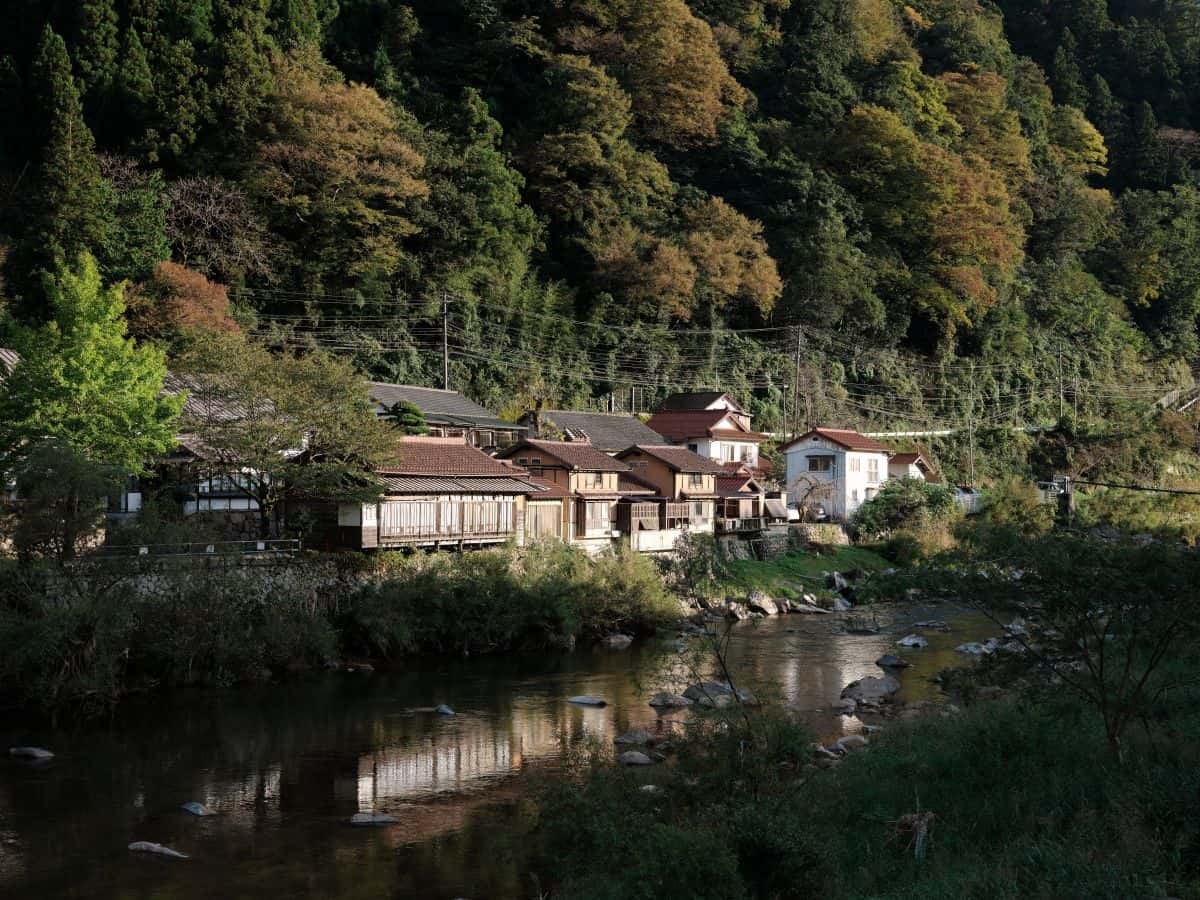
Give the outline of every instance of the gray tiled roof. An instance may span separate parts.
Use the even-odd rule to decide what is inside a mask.
[[[379,382],[366,382],[372,402],[389,407],[403,400],[413,403],[420,409],[429,423],[440,425],[477,426],[505,429],[523,432],[523,427],[501,420],[493,413],[455,391]]]
[[[542,422],[564,432],[570,440],[588,440],[596,449],[609,453],[614,453],[636,444],[656,444],[664,442],[662,437],[634,416],[562,410],[542,410],[541,415]]]

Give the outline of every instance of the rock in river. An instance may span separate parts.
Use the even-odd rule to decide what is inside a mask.
[[[896,642],[898,646],[916,649],[924,648],[928,646],[928,640],[921,636],[914,634],[910,634]]]
[[[712,681],[706,681],[691,686],[685,691],[683,696],[701,706],[718,708],[726,706],[734,702],[734,691],[726,682]],[[737,690],[737,699],[746,704],[754,705],[758,702],[750,692],[743,690]]]
[[[135,852],[154,854],[177,859],[188,859],[188,856],[173,849],[157,843],[142,841],[136,841],[128,845],[128,850]]]
[[[579,695],[568,698],[568,702],[576,705],[594,707],[603,707],[607,706],[607,701],[601,698],[591,695]]]
[[[195,816],[201,817],[214,816],[219,814],[202,803],[195,801],[191,801],[181,805],[181,809]]]
[[[682,708],[691,706],[693,701],[687,697],[667,692],[658,692],[649,701],[650,706],[656,708]]]
[[[454,710],[446,704],[439,704],[438,706],[434,707],[433,712],[438,715],[447,716],[454,716],[455,714]]]
[[[628,751],[621,753],[618,757],[618,761],[621,765],[632,766],[645,766],[653,764],[653,760],[646,754],[638,751]]]
[[[606,648],[613,650],[621,650],[626,649],[632,644],[634,639],[631,635],[616,633],[604,638],[602,642]]]
[[[967,642],[956,647],[956,651],[965,655],[974,656],[982,656],[991,652],[990,649],[977,642]]]
[[[614,738],[614,744],[628,746],[649,746],[655,742],[654,735],[643,729],[635,729],[624,733]]]
[[[887,653],[878,658],[874,663],[882,669],[901,668],[905,668],[911,665],[909,662],[894,654]]]
[[[399,820],[391,815],[363,812],[358,812],[350,819],[350,824],[358,827],[379,826],[392,824],[396,824]]]
[[[850,683],[841,691],[841,697],[854,699],[859,702],[886,700],[899,691],[901,686],[899,681],[891,675],[885,675],[881,677],[868,676]]]
[[[746,606],[752,611],[760,612],[765,615],[775,615],[781,612],[776,601],[760,591],[752,591],[746,599]]]
[[[55,755],[51,752],[42,748],[30,746],[18,746],[9,749],[10,755],[18,758],[41,761],[52,759]]]

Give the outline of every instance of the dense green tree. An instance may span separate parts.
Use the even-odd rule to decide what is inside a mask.
[[[77,265],[47,276],[45,289],[55,318],[42,327],[18,332],[15,343],[22,358],[0,386],[0,459],[5,469],[18,468],[26,458],[49,441],[69,448],[94,463],[114,467],[126,473],[140,473],[148,462],[173,448],[176,438],[175,424],[184,398],[162,396],[166,366],[163,351],[149,346],[138,347],[126,334],[121,286],[104,287],[96,262],[86,254],[78,258]]]
[[[118,14],[113,0],[80,0],[78,11],[78,40],[76,45],[75,60],[84,94],[102,94],[107,91],[116,75],[119,49]]]

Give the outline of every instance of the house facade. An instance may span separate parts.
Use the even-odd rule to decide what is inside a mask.
[[[786,487],[789,504],[815,512],[822,510],[831,520],[848,521],[863,503],[872,498],[889,476],[888,464],[891,451],[885,445],[854,430],[844,429],[816,428],[798,437],[782,448],[786,463]]]
[[[501,544],[510,541],[524,543],[527,500],[543,490],[523,478],[524,473],[500,462],[466,443],[466,437],[405,436],[399,439],[394,460],[376,470],[383,491],[378,501],[314,504],[311,508],[321,522],[316,541],[327,547],[358,550],[427,548],[448,549]]]
[[[456,391],[380,382],[367,382],[367,390],[379,416],[388,415],[394,406],[402,401],[411,403],[421,410],[432,437],[462,437],[472,446],[487,450],[507,447],[522,438],[527,430],[524,426],[502,420],[488,410],[468,399]]]
[[[620,525],[632,548],[641,552],[663,552],[672,550],[684,532],[711,533],[715,530],[716,508],[718,500],[717,479],[726,473],[721,466],[683,447],[666,444],[634,445],[618,454],[616,458],[630,465],[629,484],[642,489],[637,494],[630,490],[619,505]]]
[[[567,494],[563,539],[594,553],[612,546],[614,539],[620,537],[617,521],[617,504],[621,497],[620,477],[630,471],[630,466],[581,441],[552,441],[526,438],[498,453],[496,458],[514,463],[523,471]]]
[[[720,463],[737,463],[756,470],[760,467],[759,445],[766,439],[765,435],[752,431],[751,416],[728,394],[716,392],[698,392],[670,395],[646,424],[652,430],[659,433],[671,443],[683,445],[696,454]]]

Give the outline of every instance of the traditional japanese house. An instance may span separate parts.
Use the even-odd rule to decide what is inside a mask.
[[[557,441],[526,439],[500,452],[497,458],[515,462],[522,470],[568,493],[564,539],[591,552],[597,552],[612,545],[615,538],[620,536],[616,523],[616,506],[620,497],[619,476],[631,469],[628,465],[602,452],[586,442]]]
[[[483,449],[505,448],[524,436],[527,430],[524,426],[502,420],[493,413],[456,391],[378,382],[367,382],[367,389],[379,415],[388,415],[396,405],[404,401],[411,403],[421,410],[432,436],[447,437],[464,437],[470,445]]]
[[[888,474],[890,479],[913,478],[936,484],[940,479],[933,467],[920,452],[896,452],[888,459]]]
[[[662,435],[670,443],[682,445],[697,454],[719,463],[738,463],[756,471],[760,465],[759,446],[767,437],[751,428],[751,415],[727,394],[718,392],[699,392],[671,395],[647,423],[648,427]]]
[[[726,465],[722,474],[717,476],[715,485],[717,496],[715,525],[717,533],[746,532],[762,531],[768,523],[768,512],[766,508],[766,496],[764,488],[751,472],[743,467],[735,468]]]
[[[647,487],[653,493],[628,491],[620,504],[618,523],[623,534],[627,534],[631,547],[642,552],[660,552],[672,550],[679,537],[686,532],[714,532],[717,497],[716,479],[726,471],[719,465],[683,447],[658,444],[633,446],[618,454],[616,458],[632,467],[627,482]]]
[[[547,493],[551,489],[526,481],[524,472],[491,457],[466,443],[465,437],[406,436],[399,439],[394,460],[376,470],[382,485],[382,497],[371,503],[336,503],[336,532],[325,529],[322,542],[349,549],[456,548],[524,541],[527,498]]]

